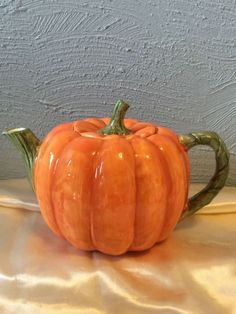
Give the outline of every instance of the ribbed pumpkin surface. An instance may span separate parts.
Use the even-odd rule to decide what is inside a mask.
[[[42,214],[49,227],[58,235],[66,239],[75,247],[86,250],[97,250],[114,255],[118,255],[130,250],[144,250],[165,239],[172,231],[186,205],[187,199],[189,175],[189,161],[187,155],[175,134],[169,129],[131,119],[125,119],[124,124],[132,132],[127,135],[104,135],[98,132],[110,122],[108,118],[99,119],[93,118],[57,126],[49,133],[41,144],[35,164],[34,173],[35,188]]]

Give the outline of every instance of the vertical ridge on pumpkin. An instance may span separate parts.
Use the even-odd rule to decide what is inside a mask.
[[[128,141],[133,152],[134,160],[135,160],[134,163],[134,175],[135,191],[135,197],[134,212],[133,229],[134,230],[133,234],[133,238],[127,251],[133,251],[130,248],[133,246],[135,238],[135,228],[136,222],[137,216],[136,218],[137,204],[137,183],[136,168],[136,164],[135,151],[132,144],[131,143],[132,136]]]
[[[179,151],[177,145],[174,141],[163,135],[156,134],[149,137],[149,140],[159,147],[164,157],[167,162],[171,178],[171,185],[172,189],[168,197],[168,206],[166,211],[166,215],[164,221],[163,227],[158,241],[161,241],[167,238],[174,228],[179,219],[184,207],[185,202],[186,198],[186,190],[185,192],[186,180],[185,165],[183,160],[182,155]]]
[[[91,190],[91,196],[90,203],[91,207],[90,214],[90,234],[92,243],[96,250],[97,250],[95,240],[94,242],[93,225],[93,219],[94,211],[96,206],[94,198],[95,191],[94,193],[95,187],[95,183],[97,168],[98,167],[97,162],[98,155],[99,155],[103,147],[104,143],[103,139],[101,142],[101,143],[93,157],[92,163],[91,165],[92,169],[92,173]]]
[[[56,216],[60,229],[63,230],[64,237],[75,246],[81,249],[88,250],[94,250],[94,246],[92,242],[90,231],[91,193],[92,192],[90,188],[93,176],[92,165],[93,156],[100,146],[101,140],[97,139],[89,139],[82,137],[77,137],[68,144],[65,147],[63,151],[55,173],[55,183],[53,187],[53,202],[56,208]]]
[[[48,146],[46,140],[45,143],[46,146],[45,151],[41,146],[42,150],[37,159],[37,179],[35,183],[37,195],[42,215],[49,226],[56,234],[62,236],[61,232],[56,221],[55,214],[53,207],[51,196],[51,191],[52,185],[54,178],[54,167],[58,160],[59,155],[65,144],[77,136],[76,133],[69,129],[65,129],[65,131],[61,130],[55,137],[49,133],[50,140]]]
[[[40,158],[44,155],[44,151],[47,149],[48,145],[54,136],[55,136],[60,132],[71,129],[72,131],[72,127],[73,123],[72,122],[68,122],[68,123],[58,125],[52,129],[43,141],[40,147],[38,155],[36,156],[34,170],[34,183],[36,186],[38,171],[38,159],[42,159]]]
[[[113,255],[121,254],[127,251],[133,240],[133,227],[135,207],[135,191],[134,160],[133,151],[128,141],[124,138],[112,134],[103,144],[101,149],[95,158],[94,162],[96,168],[93,192],[93,197],[94,207],[92,213],[92,235],[93,241],[97,249],[105,253]]]
[[[129,250],[143,250],[149,248],[155,244],[157,240],[157,235],[161,230],[163,223],[167,199],[166,177],[163,166],[163,157],[153,143],[145,139],[135,137],[130,141],[133,148],[136,165],[135,174],[136,172],[136,198],[137,202],[136,206],[135,215],[134,240]]]
[[[189,159],[187,153],[184,148],[180,142],[178,137],[171,129],[164,127],[160,127],[158,130],[158,134],[167,138],[176,146],[180,154],[181,155],[185,165],[185,172],[186,176],[185,187],[186,192],[185,203],[183,210],[185,209],[188,202],[188,196],[189,184],[190,172],[190,168]],[[167,169],[169,169],[168,166]]]
[[[190,163],[188,155],[181,143],[179,142],[177,146],[183,159],[184,164],[185,166],[186,182],[186,191],[185,202],[183,210],[187,210],[188,202],[189,187],[190,179]]]

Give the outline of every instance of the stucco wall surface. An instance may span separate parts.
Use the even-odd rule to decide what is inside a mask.
[[[46,1],[14,0],[0,0],[0,128],[24,126],[30,128],[41,138],[54,126],[65,121],[96,115],[100,116],[109,115],[115,101],[119,98],[125,99],[132,104],[128,116],[150,121],[173,128],[176,132],[181,133],[193,130],[212,130],[218,132],[226,142],[231,153],[231,168],[228,184],[236,184],[236,8],[235,1],[229,0],[202,1],[184,0],[153,0],[149,1],[132,0],[106,1],[50,0]],[[0,178],[19,177],[26,175],[23,165],[15,150],[4,137],[0,137]],[[211,151],[201,147],[191,152],[192,166],[192,178],[196,181],[207,181],[214,169],[214,157]]]

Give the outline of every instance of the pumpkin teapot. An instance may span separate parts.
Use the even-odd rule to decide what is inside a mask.
[[[23,155],[28,170],[28,174],[39,203],[42,215],[48,225],[55,234],[67,240],[74,246],[83,250],[96,250],[112,255],[119,255],[129,251],[138,251],[145,250],[166,239],[174,229],[178,221],[192,214],[210,202],[218,193],[225,183],[229,168],[229,153],[223,141],[216,133],[202,131],[178,136],[171,130],[151,123],[143,122],[133,119],[125,119],[125,114],[129,106],[126,102],[119,100],[116,104],[111,118],[89,118],[59,125],[52,129],[41,142],[29,129],[19,128],[6,130],[4,134],[16,145]],[[216,167],[215,173],[206,187],[188,200],[188,191],[190,172],[189,158],[187,151],[197,145],[208,145],[215,151]]]

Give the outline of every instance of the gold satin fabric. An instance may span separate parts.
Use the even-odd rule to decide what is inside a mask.
[[[65,241],[58,238],[48,229],[39,212],[12,207],[25,207],[31,209],[37,209],[34,198],[27,185],[22,180],[14,181],[0,181],[0,204],[8,199],[8,203],[0,207],[0,314],[16,313],[21,314],[100,314],[104,313],[111,314],[181,313],[202,314],[219,314],[236,313],[236,188],[225,188],[217,200],[200,214],[193,216],[178,224],[172,236],[166,241],[148,251],[140,253],[131,253],[118,257],[112,257],[97,252],[89,253],[78,251]]]

